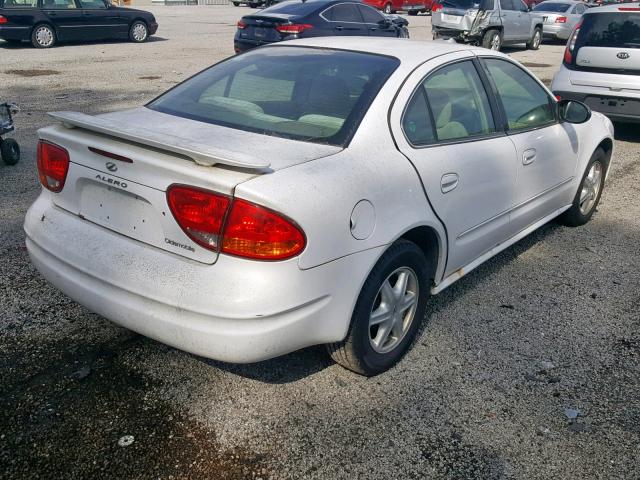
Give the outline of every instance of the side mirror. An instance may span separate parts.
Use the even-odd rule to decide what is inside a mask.
[[[591,109],[583,103],[575,100],[562,100],[558,102],[559,114],[561,120],[569,123],[578,124],[587,122],[591,117]]]

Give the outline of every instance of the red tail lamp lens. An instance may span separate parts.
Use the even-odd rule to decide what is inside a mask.
[[[225,227],[222,243],[222,251],[229,254],[253,259],[276,260],[281,260],[295,256],[305,248],[305,237],[301,230],[289,220],[270,210],[243,200],[234,199]]]
[[[215,251],[219,249],[219,240],[225,215],[230,201],[228,197],[199,188],[180,185],[172,185],[167,192],[168,204],[173,215],[179,225],[192,240],[207,249]]]
[[[443,5],[438,3],[436,3],[432,5],[431,12],[434,13],[443,9]]]
[[[8,19],[5,17],[1,15],[0,16],[0,24],[4,24],[8,23]]]
[[[246,27],[246,23],[241,20],[237,22],[237,28],[240,29],[245,29]]]
[[[297,34],[301,33],[306,30],[314,27],[309,24],[292,24],[290,25],[280,25],[276,26],[276,30],[281,33],[288,34]]]
[[[40,182],[44,187],[53,192],[59,192],[63,189],[68,171],[70,159],[68,151],[62,147],[46,141],[41,140],[38,144],[37,151],[37,165]]]
[[[555,23],[566,23],[567,21],[567,17],[565,16],[561,16],[556,18]]]

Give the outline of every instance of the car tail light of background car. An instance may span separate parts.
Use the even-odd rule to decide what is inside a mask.
[[[434,3],[431,9],[431,12],[434,13],[443,9],[443,5],[439,3]]]
[[[567,43],[566,48],[564,54],[564,63],[568,65],[572,64],[573,57],[573,53],[575,48],[576,40],[580,30],[582,24],[581,20],[576,26]]]
[[[44,187],[53,192],[59,192],[63,189],[68,171],[70,159],[68,151],[60,146],[42,140],[38,142],[37,153],[37,165],[40,182]]]
[[[237,28],[240,29],[245,29],[246,27],[246,23],[245,23],[241,20],[237,22]]]
[[[8,23],[8,19],[5,17],[1,15],[0,16],[0,24],[4,24]]]
[[[306,240],[302,230],[292,222],[276,212],[244,200],[230,198],[210,191],[183,185],[172,185],[167,191],[168,204],[178,224],[189,237],[204,248],[246,258],[265,260],[283,260],[297,255],[305,248]]]
[[[567,21],[567,17],[565,16],[560,16],[556,18],[555,23],[566,23]]]
[[[306,30],[314,27],[309,24],[290,24],[288,25],[279,25],[275,27],[278,32],[285,34],[297,34],[301,33]]]

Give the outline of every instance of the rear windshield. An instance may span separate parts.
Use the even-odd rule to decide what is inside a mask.
[[[474,9],[493,10],[494,6],[494,0],[444,0],[440,3],[444,6],[442,7],[467,10],[470,9]]]
[[[269,7],[258,14],[275,14],[306,15],[311,13],[319,8],[317,2],[302,2],[293,0],[295,1],[286,1]]]
[[[576,43],[576,47],[588,46],[599,47],[630,48],[640,48],[640,12],[608,12],[606,13],[597,13],[584,15],[582,25]]]
[[[545,3],[547,2],[536,5],[533,11],[552,12],[560,12],[558,13],[566,12],[570,8],[571,4],[561,3]]]
[[[379,90],[399,64],[398,59],[377,55],[345,51],[299,47],[275,47],[261,48],[226,60],[189,79],[147,105],[151,109],[173,115],[237,129],[281,137],[340,146],[347,144]]]

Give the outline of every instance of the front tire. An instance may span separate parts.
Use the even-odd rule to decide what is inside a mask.
[[[564,212],[559,219],[561,223],[567,226],[576,227],[586,224],[591,218],[595,212],[603,191],[607,165],[607,158],[606,154],[602,148],[598,147],[592,156],[587,166],[581,182],[572,204],[571,208]]]
[[[129,32],[129,38],[131,42],[137,43],[141,43],[145,42],[148,38],[149,34],[148,28],[145,22],[139,20],[132,23]]]
[[[482,43],[482,47],[496,51],[499,51],[502,45],[502,36],[499,30],[492,29],[485,32],[483,36]]]
[[[412,11],[408,11],[408,15],[411,16],[417,16],[419,12],[420,11],[414,10],[410,10]]]
[[[18,163],[20,159],[20,148],[18,143],[13,139],[9,138],[1,141],[0,146],[0,154],[4,163],[10,166],[14,165]]]
[[[32,32],[31,37],[31,41],[32,45],[36,48],[50,48],[54,46],[57,42],[56,35],[54,29],[50,25],[46,24],[40,24],[35,27]]]
[[[412,344],[424,316],[429,293],[430,279],[428,263],[421,249],[411,241],[401,240],[391,246],[381,257],[369,275],[362,288],[352,315],[350,327],[345,340],[326,346],[334,361],[346,368],[363,375],[370,376],[384,372],[397,363],[405,354]]]
[[[538,50],[541,43],[542,37],[542,32],[540,28],[536,27],[534,30],[534,32],[530,41],[526,43],[526,45],[527,49],[536,50]]]
[[[392,14],[394,13],[392,7],[391,3],[386,3],[383,9],[383,12],[386,14]]]

